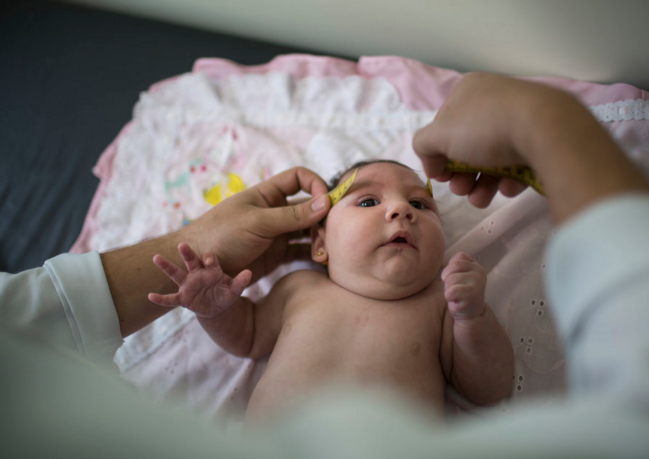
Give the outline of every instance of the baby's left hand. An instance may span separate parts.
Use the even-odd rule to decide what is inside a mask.
[[[448,309],[456,321],[460,320],[469,320],[481,316],[485,309],[486,305],[484,301],[484,297],[486,281],[486,271],[474,260],[467,254],[460,252],[453,256],[446,267],[441,274],[441,278],[444,283],[444,291],[445,297],[448,303]]]

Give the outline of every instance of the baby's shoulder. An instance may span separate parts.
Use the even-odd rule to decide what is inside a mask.
[[[312,270],[298,270],[290,273],[281,278],[275,285],[285,291],[288,295],[292,296],[298,293],[306,291],[311,291],[315,288],[322,287],[327,280],[328,282],[328,276],[323,272]]]
[[[320,271],[312,270],[300,270],[294,271],[284,276],[280,281],[293,285],[298,285],[303,286],[307,283],[322,282],[320,281],[328,280],[328,276],[324,273]]]

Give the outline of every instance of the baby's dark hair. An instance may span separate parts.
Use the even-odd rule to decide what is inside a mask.
[[[404,164],[397,161],[391,160],[380,159],[378,160],[371,160],[361,161],[354,164],[345,170],[337,174],[333,177],[328,185],[328,191],[332,191],[334,189],[339,185],[341,180],[344,175],[351,171],[355,170],[357,168],[361,168],[373,164],[382,163],[386,163],[398,165],[408,169],[414,172],[414,170]]]

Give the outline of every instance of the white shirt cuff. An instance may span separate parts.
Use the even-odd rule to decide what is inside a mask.
[[[118,318],[107,281],[99,253],[95,251],[81,255],[75,254],[63,254],[46,261],[44,266],[51,278],[64,310],[73,336],[80,352],[89,359],[98,363],[107,364],[111,363],[116,351],[123,343]]]

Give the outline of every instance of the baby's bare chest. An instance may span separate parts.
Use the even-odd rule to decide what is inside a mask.
[[[325,371],[334,371],[371,374],[385,372],[407,373],[422,371],[422,367],[437,366],[442,328],[443,311],[446,305],[439,289],[431,288],[422,293],[406,299],[391,301],[380,301],[338,291],[334,289],[298,295],[298,300],[287,306],[280,335],[273,354],[272,360],[285,360],[293,364]]]
[[[436,408],[443,406],[444,380],[439,359],[439,352],[445,303],[441,284],[422,294],[400,301],[384,302],[342,294],[334,289],[317,289],[298,296],[298,300],[286,305],[280,334],[263,377],[255,389],[248,408],[248,414],[252,419],[273,407],[284,407],[300,394],[308,395],[311,390],[333,381],[351,382],[369,388],[386,388],[410,395]]]

